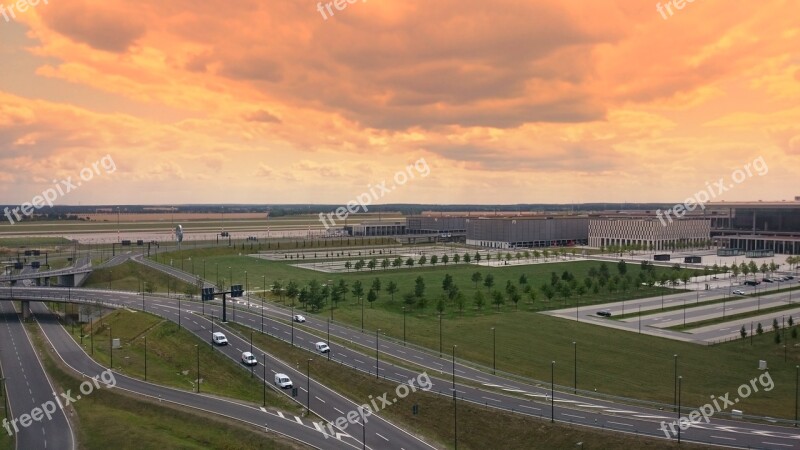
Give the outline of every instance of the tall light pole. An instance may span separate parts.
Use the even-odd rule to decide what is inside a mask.
[[[376,379],[380,378],[379,377],[379,334],[381,330],[377,328],[376,333]]]
[[[574,349],[574,394],[577,394],[577,345],[576,340],[572,342]]]
[[[555,422],[554,421],[554,371],[555,361],[551,361],[551,423]]]
[[[293,348],[294,330],[294,301],[291,306],[291,315],[290,319],[291,325],[291,345]]]
[[[680,424],[680,416],[681,388],[682,376],[678,376],[678,387],[677,394],[678,392],[677,401],[677,419],[678,417],[677,423]],[[678,426],[678,442],[680,445],[681,439],[681,428],[682,427]]]
[[[264,310],[266,302],[266,275],[265,275],[261,278],[263,278],[263,285],[264,283],[263,292],[264,297],[263,299],[261,307],[261,332],[263,335],[263,330]]]
[[[327,342],[326,342],[328,346],[327,357],[330,362],[331,353],[330,348],[330,330],[331,320],[328,320],[327,329]]]
[[[143,337],[144,341],[144,378],[146,382],[147,380],[147,337],[146,335]]]
[[[308,358],[307,363],[307,410],[310,414],[310,399],[311,395],[310,390],[310,362],[313,360]]]
[[[110,325],[109,327],[109,340],[110,360],[110,368],[113,369],[113,348],[112,329]]]
[[[453,345],[452,358],[452,384],[454,391],[455,389],[455,352],[457,345]]]
[[[252,355],[253,346],[252,342],[253,336],[253,332],[251,329],[250,334],[250,343],[249,341],[250,347],[250,352]],[[251,378],[253,378],[254,374],[254,366],[250,365],[251,371]]]
[[[201,378],[200,369],[200,349],[199,344],[195,344],[196,350],[197,348],[196,357],[196,361],[197,383],[197,393],[200,393],[200,382]]]
[[[263,381],[263,404],[262,406],[266,407],[266,377],[267,373],[266,369],[267,365],[267,362],[265,353],[262,353],[263,367],[263,377],[262,375]]]
[[[493,374],[496,374],[496,329],[497,328],[493,327],[491,328],[493,335]]]
[[[674,359],[674,398],[673,405],[677,405],[677,401],[678,393],[677,395],[678,385],[677,365],[678,363],[678,356],[679,355],[675,354],[673,355]]]
[[[406,345],[406,314],[407,310],[405,306],[402,307],[403,313],[403,343],[405,347]]]

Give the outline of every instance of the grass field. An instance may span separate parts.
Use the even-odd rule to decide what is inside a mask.
[[[544,316],[534,311],[564,307],[564,299],[557,297],[547,303],[540,294],[532,305],[523,300],[516,309],[508,302],[498,309],[488,302],[482,310],[477,310],[469,300],[463,313],[448,303],[443,313],[441,346],[446,352],[458,344],[457,357],[491,367],[494,347],[491,328],[496,327],[496,363],[499,370],[543,380],[549,378],[550,360],[556,360],[556,383],[567,386],[573,385],[573,340],[578,344],[578,387],[615,395],[666,403],[673,402],[673,355],[678,354],[679,372],[684,378],[684,397],[688,404],[702,405],[710,395],[721,395],[756,376],[758,360],[767,359],[777,386],[773,391],[753,396],[740,405],[746,414],[758,414],[793,418],[793,403],[786,400],[794,393],[794,365],[800,361],[800,351],[790,342],[787,362],[783,363],[783,352],[767,335],[756,338],[753,347],[747,341],[707,347]],[[393,302],[387,292],[381,292],[378,301],[364,307],[364,328],[368,333],[378,328],[396,339],[403,339],[402,293],[409,292],[416,276],[422,276],[426,285],[426,293],[435,299],[442,291],[441,282],[447,272],[469,299],[476,288],[470,278],[475,271],[494,274],[496,288],[503,289],[507,280],[516,283],[523,272],[534,287],[549,281],[551,272],[571,271],[580,280],[596,262],[582,260],[523,266],[486,267],[482,266],[438,266],[383,273],[379,270],[347,274],[330,278],[336,283],[343,278],[351,286],[354,281],[361,280],[367,291],[374,278],[379,277],[383,286],[394,280],[400,288]],[[292,267],[284,263],[260,260],[234,254],[226,247],[179,252],[172,255],[195,259],[195,273],[203,277],[203,260],[208,281],[215,281],[217,265],[220,269],[220,279],[229,279],[229,265],[236,283],[244,283],[244,270],[248,272],[249,289],[260,290],[264,287],[262,276],[267,275],[267,287],[277,278],[285,286],[290,279],[303,283],[315,278],[324,283],[319,273]],[[410,306],[405,318],[405,333],[408,341],[435,350],[440,349],[438,316],[432,300],[425,308]],[[351,293],[333,312],[334,319],[360,328],[362,309]],[[642,288],[627,291],[627,298],[648,295],[658,296],[663,287]],[[616,294],[581,299],[581,309],[588,304],[618,300],[621,293]],[[628,272],[635,275],[639,265],[628,264]],[[326,309],[317,313],[325,319],[331,313]],[[576,297],[567,300],[567,306],[574,306]],[[478,290],[487,291],[479,283]],[[617,269],[611,264],[612,273]]]
[[[212,348],[208,341],[204,342],[175,324],[149,314],[117,309],[92,325],[94,349],[92,354],[89,324],[83,327],[83,346],[98,362],[107,367],[110,363],[109,330],[115,338],[121,339],[122,348],[113,350],[114,370],[144,380],[144,337],[147,336],[147,381],[191,391],[196,389],[197,371],[197,343],[200,349],[201,391],[241,400],[260,405],[263,401],[262,384],[251,377],[248,371]],[[267,404],[286,411],[296,411],[298,407],[283,396],[267,390]],[[79,343],[81,330],[76,326],[73,336]],[[67,331],[72,332],[72,326],[66,326]]]
[[[603,448],[635,448],[639,449],[674,448],[679,446],[660,440],[639,438],[635,436],[549,423],[545,420],[507,413],[480,407],[461,401],[457,407],[459,448],[474,449],[557,449],[576,448],[577,442],[583,442],[582,448],[596,449]],[[454,447],[453,400],[434,394],[428,394],[420,392],[412,394],[382,411],[382,415],[403,428],[425,436],[429,441],[438,442],[450,449]],[[393,392],[397,385],[343,367],[324,358],[314,358],[310,366],[311,378],[320,380],[326,385],[359,404],[368,403],[370,396],[378,397],[385,392]],[[268,336],[257,334],[253,341],[268,349],[275,355],[286,361],[305,360],[310,354]],[[249,333],[243,326],[231,325],[241,333]],[[419,414],[414,415],[411,408],[415,404],[419,406]],[[702,448],[704,447],[682,444],[688,448]]]
[[[105,450],[111,448],[136,448],[225,449],[282,450],[306,448],[278,435],[260,433],[243,424],[211,415],[202,415],[195,411],[169,407],[141,400],[107,389],[99,389],[71,405],[77,414],[72,416],[72,425],[81,448],[89,450]],[[29,329],[40,354],[46,354],[43,363],[58,392],[77,391],[81,380],[57,364],[54,355],[42,342],[42,338],[36,326],[28,325]]]
[[[93,271],[82,286],[90,288],[106,288],[136,292],[142,292],[142,281],[146,282],[148,289],[152,288],[153,292],[175,292],[183,294],[188,290],[194,294],[197,290],[196,286],[190,285],[151,268],[135,262],[129,261],[117,266]]]

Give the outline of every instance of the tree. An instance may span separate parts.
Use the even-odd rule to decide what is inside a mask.
[[[443,280],[442,285],[442,289],[446,291],[450,289],[453,285],[453,278],[450,274],[446,274]]]
[[[476,307],[480,310],[481,310],[485,303],[485,299],[482,291],[478,290],[477,289],[473,295],[474,302]]]
[[[763,328],[760,322],[757,325],[756,333],[759,335],[763,334]]]
[[[438,263],[439,260],[437,255],[432,255],[430,259],[430,263],[433,267],[434,266]]]
[[[437,302],[436,307],[437,312],[440,314],[442,314],[444,312],[445,308],[445,303],[444,298],[440,296],[440,297]]]
[[[370,308],[373,308],[372,304],[378,299],[378,295],[374,289],[370,289],[367,295],[367,299],[370,304]]]
[[[459,254],[457,252],[455,255],[454,253],[453,260],[455,264],[458,264],[460,262],[461,258]],[[445,263],[446,265],[446,262]]]
[[[424,255],[423,255],[419,258],[418,263],[420,266],[424,266],[427,262],[427,257]]]
[[[480,263],[481,259],[481,257],[480,253],[476,251],[475,255],[474,256],[474,260],[477,262],[475,263]],[[467,258],[470,256],[467,253],[465,256],[465,261],[468,262],[469,262]]]
[[[381,263],[381,266],[383,270],[385,270],[390,266],[390,262],[388,258],[384,258]]]
[[[747,334],[748,334],[746,329],[744,325],[743,324],[740,330],[740,335],[742,339],[746,338]]]
[[[781,340],[781,335],[779,332],[775,332],[774,335],[774,341],[776,344],[780,344]]]
[[[505,301],[504,297],[501,292],[497,291],[492,291],[492,303],[496,306],[498,311],[499,311],[501,304],[502,306],[505,302]]]
[[[514,305],[516,311],[518,308],[518,303],[521,299],[521,295],[517,292],[515,291],[511,294],[510,298]]]
[[[377,265],[377,261],[375,258],[371,258],[373,259],[370,259],[367,265],[367,266],[370,270],[371,271],[375,269]]]
[[[362,282],[360,280],[356,280],[353,284],[353,286],[351,290],[351,292],[358,300],[360,302],[364,294],[364,290]]]
[[[361,269],[365,267],[366,263],[364,259],[360,259],[355,263],[354,267],[356,271],[360,271]]]
[[[299,288],[296,282],[294,281],[290,281],[287,286],[286,293],[287,297],[292,301],[292,305],[294,305],[294,301],[297,297],[299,294]]]
[[[525,274],[521,274],[519,278],[519,284],[522,285],[527,285],[528,281],[528,279],[526,275]]]
[[[792,316],[790,315],[787,322],[789,327],[792,327],[794,323]]]
[[[773,331],[777,332],[779,329],[779,324],[776,318],[772,320],[774,321],[773,322],[772,327],[773,327]]]
[[[406,260],[405,264],[406,266],[413,267],[413,266],[415,263],[414,259],[410,257]]]
[[[449,260],[449,256],[446,254],[444,254],[441,259],[443,264],[446,266],[448,264]],[[457,256],[459,255],[454,255]]]
[[[346,297],[348,290],[348,284],[344,279],[340,279],[338,284],[337,289],[342,297],[342,300],[346,301]]]
[[[420,298],[424,296],[425,288],[425,284],[424,280],[422,276],[418,276],[415,281],[414,295],[418,298]]]
[[[389,294],[390,292],[391,298],[391,300],[394,301],[394,294],[399,291],[398,290],[397,283],[393,281],[389,281],[389,282],[386,289]]]
[[[352,267],[352,263],[350,261],[346,261],[345,263],[345,267],[348,272],[349,272],[350,268]]]
[[[730,269],[730,270],[734,278],[738,278],[739,272],[740,274],[740,269],[738,265],[734,264],[733,263]]]
[[[412,305],[416,302],[416,298],[413,293],[408,292],[403,295],[403,302],[408,305]]]
[[[494,276],[491,274],[487,274],[485,278],[484,279],[484,285],[487,289],[487,293],[494,285]]]
[[[392,267],[398,267],[402,266],[403,262],[402,258],[398,256],[398,257],[395,258],[392,263]]]
[[[471,277],[471,279],[474,283],[475,289],[477,289],[477,285],[481,280],[482,282],[482,276],[480,272],[474,272]]]
[[[617,264],[617,268],[620,275],[623,276],[627,273],[627,265],[624,260],[620,260]]]
[[[459,312],[463,312],[463,310],[465,306],[465,297],[462,292],[458,291],[456,296],[455,299],[456,306],[458,307],[459,311]]]
[[[471,262],[471,258],[469,253],[465,253],[463,259],[465,263],[469,263]]]
[[[381,282],[379,278],[375,278],[372,283],[372,290],[373,290],[377,293],[381,291],[382,286]]]

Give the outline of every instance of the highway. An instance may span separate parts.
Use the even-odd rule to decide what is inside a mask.
[[[3,369],[10,410],[8,428],[0,429],[0,432],[11,433],[16,437],[16,449],[51,449],[76,449],[75,437],[71,426],[64,412],[57,404],[54,397],[56,392],[47,376],[25,329],[11,302],[0,302],[0,363]],[[43,415],[44,410],[49,411],[50,419]],[[39,417],[38,421],[31,420]]]
[[[453,368],[448,354],[442,359],[432,352],[405,346],[385,338],[381,338],[380,353],[404,360],[410,365],[425,368],[439,377],[433,379],[433,391],[449,397],[452,392],[452,381],[448,375],[454,370],[457,376],[456,387],[459,399],[519,413],[548,418],[552,413],[556,420],[664,438],[659,422],[674,420],[674,413],[614,400],[605,400],[557,392],[554,399],[550,398],[549,383],[513,379],[494,375],[459,363]],[[770,448],[792,448],[800,444],[800,437],[794,429],[739,421],[723,420],[715,417],[710,424],[697,424],[682,433],[683,440],[731,446]],[[362,345],[367,355],[333,344],[333,357],[349,366],[374,373],[374,359],[368,356],[370,348],[374,349],[375,337],[373,333],[362,333],[334,323],[330,334]],[[265,312],[265,330],[285,340],[291,339],[292,327],[289,318],[290,312],[271,305]],[[141,297],[135,294],[114,293],[102,291],[78,290],[72,296],[90,296],[95,299],[136,309],[141,309]],[[294,327],[295,344],[309,350],[315,341],[324,340],[328,322],[311,318],[305,325],[310,328],[309,332]],[[176,299],[148,298],[146,307],[149,311],[177,321],[177,303]],[[381,376],[399,381],[415,376],[418,372],[384,364],[381,367]],[[188,315],[187,311],[199,312],[202,307],[195,302],[182,302],[183,306],[184,324],[201,325],[205,319],[196,314]],[[240,308],[237,321],[258,330],[261,322],[260,311],[255,312]],[[229,356],[236,361],[247,343],[229,333],[237,349]],[[27,288],[33,296],[58,289]],[[205,305],[206,314],[219,315],[219,306]],[[302,373],[288,372],[295,383],[303,384]],[[205,334],[211,333],[206,320]],[[15,289],[15,296],[26,294]],[[336,412],[348,410],[336,406]],[[320,414],[328,420],[333,416]],[[690,411],[686,407],[684,415]]]

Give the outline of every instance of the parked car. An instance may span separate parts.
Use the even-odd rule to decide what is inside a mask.
[[[793,280],[795,277],[791,275],[790,275],[786,277],[788,278],[786,279]]]
[[[763,278],[762,281],[765,282],[769,283],[773,283],[773,280],[769,278]]]
[[[326,353],[330,351],[330,349],[327,343],[321,341],[316,343],[315,342],[315,346],[316,350],[322,353]]]
[[[746,295],[744,291],[740,290],[735,290],[734,289],[733,294],[738,295]]]
[[[274,383],[278,386],[285,389],[294,387],[293,386],[292,382],[288,376],[282,373],[276,373],[274,377]]]
[[[301,323],[306,322],[306,318],[302,315],[301,315],[298,314],[293,316],[293,321]]]
[[[212,343],[219,346],[228,345],[228,341],[226,337],[223,333],[219,332],[215,332],[213,333],[212,334]]]
[[[258,364],[258,362],[254,354],[250,352],[243,352],[241,356],[242,362],[246,365],[250,366],[254,366]]]
[[[601,310],[596,313],[598,316],[607,317],[611,317],[611,311],[608,309],[603,309],[605,310]]]

